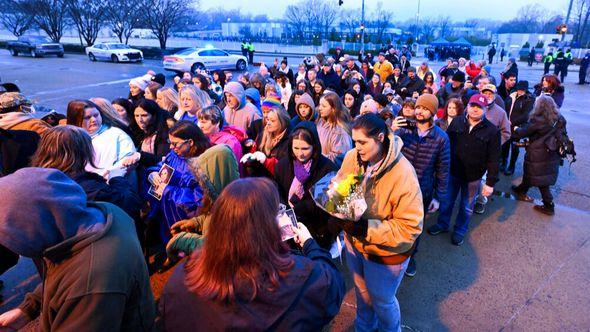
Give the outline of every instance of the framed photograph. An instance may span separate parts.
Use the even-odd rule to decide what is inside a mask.
[[[280,214],[278,217],[279,229],[280,227],[282,241],[286,241],[295,237],[295,233],[293,231],[291,227],[297,227],[297,219],[295,214],[293,210],[289,209]]]
[[[150,195],[159,200],[161,200],[164,190],[169,183],[171,179],[174,172],[173,168],[166,164],[163,164],[161,168],[158,173],[161,180],[160,184],[156,186],[152,184],[149,189],[148,192]]]

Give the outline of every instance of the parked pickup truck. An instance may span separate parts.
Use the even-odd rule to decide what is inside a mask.
[[[52,42],[51,40],[43,36],[21,36],[15,41],[8,42],[6,47],[12,56],[16,56],[19,54],[27,54],[33,57],[39,57],[52,54],[60,57],[64,57],[64,49],[61,44]]]

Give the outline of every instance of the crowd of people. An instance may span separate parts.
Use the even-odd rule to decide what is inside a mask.
[[[531,92],[528,81],[518,79],[517,63],[512,58],[497,78],[487,63],[451,58],[437,71],[426,61],[412,67],[409,55],[391,48],[377,55],[308,57],[293,72],[286,58],[251,73],[214,72],[184,73],[167,82],[165,75],[151,71],[130,81],[127,98],[72,100],[62,114],[52,113],[39,120],[32,104],[16,85],[4,85],[0,95],[0,188],[8,194],[0,203],[0,275],[17,263],[19,255],[33,259],[43,280],[19,307],[0,315],[0,328],[18,329],[39,316],[41,329],[119,330],[190,329],[215,330],[320,330],[338,314],[346,288],[334,258],[344,254],[353,279],[357,305],[355,327],[358,331],[400,331],[402,321],[396,293],[403,277],[416,275],[418,250],[426,215],[438,211],[438,220],[425,231],[433,236],[450,231],[456,196],[461,196],[450,240],[457,247],[464,243],[473,213],[485,214],[485,205],[501,176],[513,176],[521,147],[526,145],[522,183],[512,188],[517,199],[530,202],[529,188],[539,187],[543,204],[533,206],[537,212],[553,216],[555,209],[550,188],[556,182],[561,159],[557,146],[547,143],[566,130],[566,122],[559,112],[565,91],[556,75],[546,74]],[[358,221],[340,219],[316,204],[310,188],[330,173],[338,181],[359,173],[367,208]],[[148,274],[174,267],[156,308]],[[295,238],[282,242],[277,213],[291,208],[298,222],[291,226]],[[167,258],[159,267],[148,261],[152,250]]]

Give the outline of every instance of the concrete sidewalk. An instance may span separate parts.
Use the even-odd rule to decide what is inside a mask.
[[[587,331],[590,326],[590,213],[558,205],[555,217],[546,217],[532,211],[532,204],[514,201],[504,198],[494,198],[488,205],[488,210],[484,216],[475,215],[464,246],[456,247],[450,243],[450,233],[433,236],[424,233],[417,259],[418,272],[414,278],[405,277],[398,293],[404,328],[408,331],[496,331],[500,330],[519,331]],[[351,331],[355,313],[355,302],[354,289],[350,289],[338,317],[334,321],[331,329],[335,331]],[[433,224],[435,220],[428,218],[425,227]],[[351,278],[347,276],[347,286],[351,288]]]
[[[405,277],[398,293],[405,331],[553,331],[557,330],[574,331],[589,330],[590,320],[590,213],[558,205],[555,217],[546,217],[532,211],[532,204],[496,197],[490,201],[486,215],[474,216],[471,229],[464,245],[458,248],[450,243],[450,232],[433,237],[424,233],[417,259],[418,273],[414,278]],[[0,313],[17,305],[26,291],[32,289],[38,281],[33,265],[27,260],[21,260],[18,269],[13,269],[1,277],[5,282],[4,301],[0,307]],[[329,328],[333,331],[352,331],[356,308],[356,302],[351,278],[344,261],[340,268],[346,278],[347,293],[340,312]],[[164,274],[152,275],[152,287],[157,297],[171,271]],[[426,228],[435,221],[431,216],[426,223]]]

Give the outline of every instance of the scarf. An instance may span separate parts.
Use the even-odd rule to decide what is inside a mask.
[[[269,134],[265,131],[263,134],[261,151],[268,157],[270,157],[272,151],[284,137],[286,133],[286,130],[283,130],[282,133],[271,139],[270,134]]]
[[[294,166],[294,174],[295,176],[289,190],[289,198],[293,197],[294,194],[300,201],[302,199],[305,193],[304,185],[311,176],[310,171],[312,163],[312,159],[311,159],[305,163],[301,163],[300,161],[296,160],[293,162]]]

